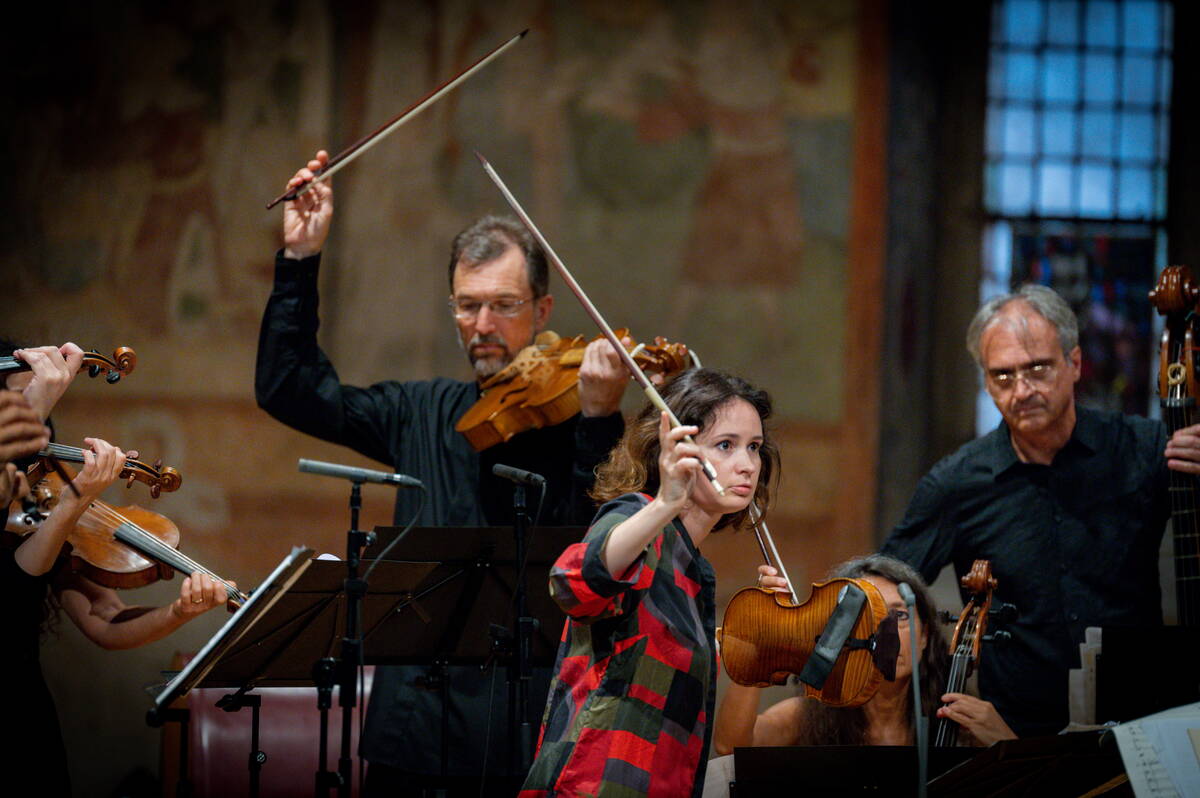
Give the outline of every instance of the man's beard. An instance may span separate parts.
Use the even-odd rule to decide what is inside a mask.
[[[477,380],[482,381],[492,376],[501,370],[513,360],[503,336],[496,334],[483,335],[477,334],[464,346],[473,369]],[[473,353],[476,346],[482,344],[496,344],[504,349],[504,355],[477,356]]]

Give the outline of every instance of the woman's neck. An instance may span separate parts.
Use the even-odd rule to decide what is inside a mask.
[[[694,545],[698,548],[703,540],[709,535],[720,519],[720,514],[713,514],[698,508],[690,501],[679,514],[680,519],[691,538]]]
[[[884,682],[876,693],[862,708],[867,721],[866,743],[873,745],[911,745],[913,741],[911,724],[908,709],[911,678],[904,678],[891,682]]]

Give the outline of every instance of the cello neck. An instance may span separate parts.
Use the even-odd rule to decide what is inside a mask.
[[[946,692],[962,692],[970,669],[971,661],[971,651],[960,646],[955,652],[952,658],[950,673],[946,685]],[[939,747],[954,747],[957,743],[958,723],[948,718],[941,718],[938,722],[935,745]]]
[[[1169,487],[1174,548],[1173,555],[1176,584],[1177,623],[1182,626],[1200,626],[1200,516],[1200,492],[1196,476],[1169,469]],[[1170,435],[1196,422],[1196,399],[1190,396],[1181,398],[1168,398],[1161,401],[1163,419]]]

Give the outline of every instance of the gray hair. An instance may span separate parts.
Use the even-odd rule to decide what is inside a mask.
[[[475,221],[454,238],[448,270],[448,276],[452,292],[455,269],[460,261],[469,266],[476,266],[498,258],[511,246],[516,246],[525,257],[530,285],[534,298],[540,298],[548,292],[548,266],[545,255],[527,228],[516,217],[488,215]]]
[[[1064,356],[1068,357],[1078,344],[1078,322],[1075,314],[1070,307],[1054,290],[1041,285],[1028,283],[1021,286],[1017,291],[990,299],[981,306],[970,323],[966,336],[966,348],[976,363],[982,368],[981,339],[985,330],[1007,305],[1016,301],[1023,302],[1040,315],[1056,329]]]

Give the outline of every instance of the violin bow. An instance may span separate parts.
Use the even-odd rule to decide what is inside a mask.
[[[768,528],[757,507],[752,502],[749,508],[749,517],[766,564],[776,567],[784,580],[794,605],[799,605],[798,597]]]
[[[326,180],[422,111],[439,100],[522,39],[530,30],[525,29],[483,56],[470,66],[438,87],[395,117],[337,154],[315,173],[312,179],[279,195],[265,207],[269,210],[282,201],[291,201],[307,192],[314,183]]]
[[[487,174],[515,213],[537,241],[556,270],[580,302],[584,309],[610,343],[652,404],[660,410],[667,413],[673,428],[683,425],[668,406],[652,383],[626,350],[613,331],[534,223],[485,157],[476,151],[476,156]],[[705,458],[700,458],[704,472],[718,494],[724,495],[724,489],[719,482],[714,466]],[[690,435],[684,439],[694,444]]]

